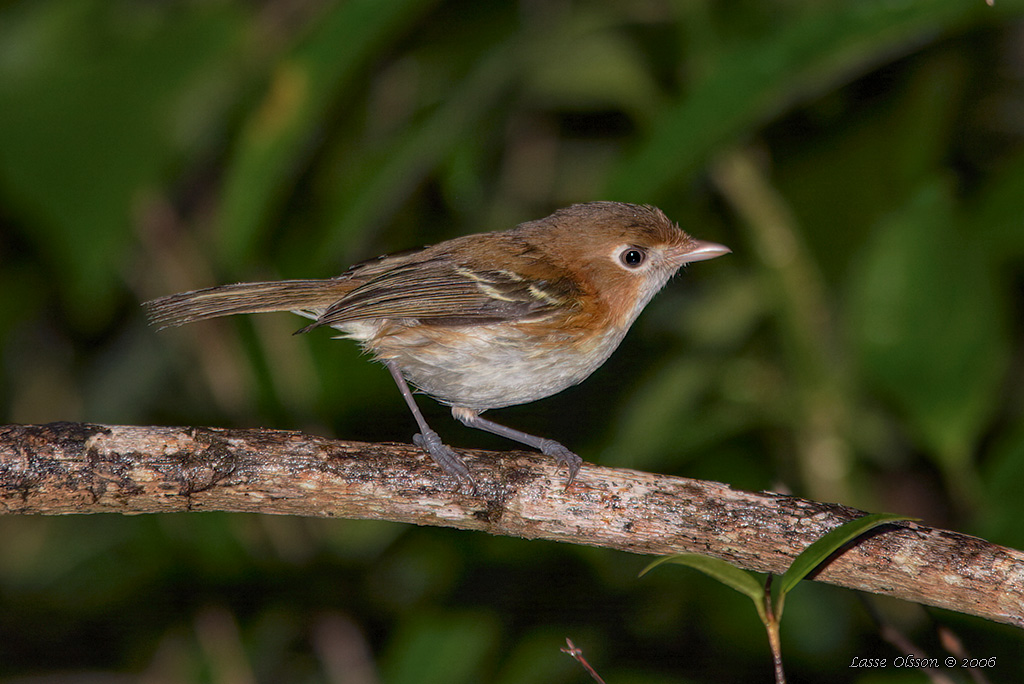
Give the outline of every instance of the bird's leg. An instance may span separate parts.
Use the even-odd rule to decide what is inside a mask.
[[[468,484],[471,488],[475,490],[475,483],[465,463],[451,448],[444,444],[438,434],[429,427],[417,405],[408,384],[395,363],[391,361],[384,362],[396,383],[398,388],[410,409],[418,425],[420,432],[414,436],[413,441],[415,445],[425,450],[440,467],[447,473]]]
[[[557,441],[532,435],[494,422],[480,417],[476,411],[463,407],[452,407],[452,415],[466,426],[483,430],[532,447],[555,459],[567,468],[569,475],[565,488],[568,489],[572,484],[582,463],[582,458]]]

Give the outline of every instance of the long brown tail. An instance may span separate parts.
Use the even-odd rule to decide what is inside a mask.
[[[282,311],[315,311],[322,310],[343,296],[353,285],[344,279],[325,279],[321,280],[292,280],[235,284],[212,287],[163,297],[143,303],[151,324],[164,328],[228,315]]]

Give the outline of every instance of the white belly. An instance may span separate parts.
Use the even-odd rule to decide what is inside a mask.
[[[443,403],[480,411],[531,402],[557,393],[584,380],[605,361],[618,346],[626,330],[616,330],[585,341],[562,340],[557,344],[538,344],[534,338],[526,336],[513,326],[470,326],[446,328],[411,327],[373,322],[345,324],[341,330],[349,337],[357,340],[378,359],[395,361],[411,384]]]

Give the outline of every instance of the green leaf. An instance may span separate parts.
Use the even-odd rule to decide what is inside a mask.
[[[640,576],[642,576],[657,566],[664,564],[677,564],[693,568],[729,587],[749,597],[754,603],[761,620],[767,624],[767,618],[764,607],[765,588],[755,574],[741,569],[723,560],[694,553],[684,553],[665,557],[652,562],[641,571]]]
[[[387,221],[413,191],[439,164],[450,152],[454,144],[466,135],[466,130],[478,130],[481,120],[496,108],[520,74],[524,40],[514,37],[492,47],[436,108],[407,130],[389,139],[380,148],[365,154],[365,159],[332,199],[325,211],[328,226],[323,243],[315,247],[311,259],[314,272],[335,266],[338,254],[343,252],[351,236],[367,232]]]
[[[957,54],[928,52],[929,58],[913,70],[907,82],[887,101],[856,118],[855,124],[830,120],[827,133],[813,143],[786,152],[786,161],[772,168],[772,179],[795,213],[797,223],[824,275],[830,279],[859,267],[858,261],[850,258],[851,252],[862,248],[869,232],[865,230],[903,205],[922,183],[947,166],[949,149],[958,135],[956,127],[967,97],[964,85],[970,75]],[[826,110],[839,94],[832,93],[810,108]]]
[[[912,517],[886,513],[878,513],[864,516],[841,525],[823,536],[809,546],[795,558],[789,569],[784,573],[777,585],[779,601],[776,606],[781,606],[781,599],[799,582],[845,544],[878,526],[897,521],[912,521],[917,519]],[[776,610],[777,617],[781,617],[781,610]]]
[[[268,225],[269,214],[289,186],[286,180],[293,176],[297,165],[310,150],[310,144],[317,130],[323,126],[332,108],[371,58],[386,46],[392,38],[417,20],[434,0],[405,0],[383,3],[372,0],[356,0],[341,4],[327,12],[316,23],[316,29],[273,69],[264,100],[246,123],[225,180],[224,197],[220,212],[220,256],[230,266],[236,267],[251,259]]]
[[[865,376],[907,419],[913,433],[943,469],[950,485],[970,495],[969,461],[973,445],[997,412],[1010,354],[1006,303],[985,260],[983,238],[963,233],[948,182],[932,180],[922,185],[902,209],[877,226],[856,268],[851,271],[850,331]]]
[[[132,229],[132,215],[141,196],[163,183],[175,164],[192,154],[220,127],[235,94],[233,73],[240,63],[239,50],[248,16],[225,3],[187,3],[181,7],[162,4],[92,2],[17,3],[0,10],[0,201],[7,211],[23,219],[24,237],[37,250],[52,273],[51,286],[60,290],[67,312],[82,329],[102,328],[111,314],[125,268],[125,256],[137,237]]]
[[[811,13],[758,42],[745,42],[722,58],[675,106],[666,107],[642,145],[619,166],[608,187],[608,196],[633,201],[654,201],[696,172],[714,150],[796,103],[828,91],[870,70],[880,62],[920,48],[922,43],[990,14],[983,3],[965,3],[958,0],[916,0],[900,3],[861,0]]]
[[[534,66],[524,85],[527,96],[533,101],[555,110],[563,109],[576,110],[589,108],[597,110],[620,108],[632,117],[642,120],[658,107],[660,96],[657,86],[642,53],[613,20],[604,20],[581,11],[580,16],[568,18],[559,32],[561,38],[536,51],[532,61]]]

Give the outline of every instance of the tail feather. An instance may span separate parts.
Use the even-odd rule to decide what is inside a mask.
[[[150,323],[163,328],[229,315],[283,311],[312,311],[318,313],[343,296],[352,286],[343,280],[336,279],[320,280],[292,280],[235,284],[208,288],[161,297],[144,303]]]

